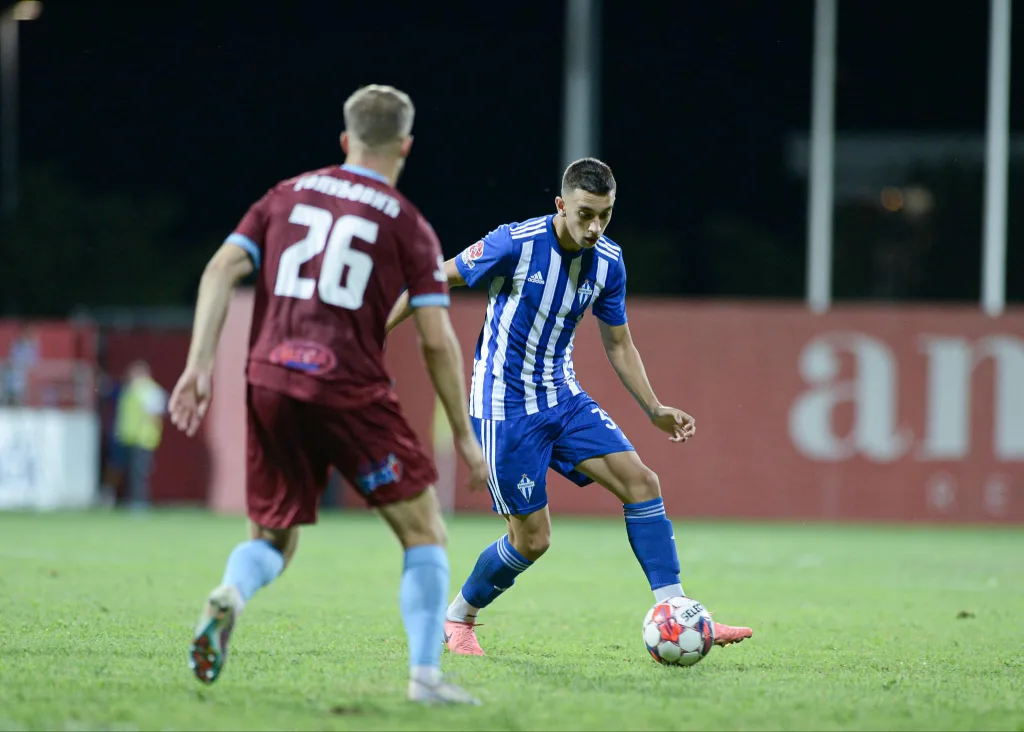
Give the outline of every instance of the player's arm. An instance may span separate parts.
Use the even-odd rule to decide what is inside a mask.
[[[593,303],[593,311],[600,323],[601,338],[609,361],[624,386],[637,402],[654,425],[669,435],[673,442],[683,442],[693,435],[695,428],[693,417],[680,410],[663,405],[655,394],[648,377],[641,357],[633,342],[627,320],[625,303],[626,285],[626,271],[621,255],[609,272],[607,285]]]
[[[609,361],[623,385],[638,403],[648,417],[653,419],[653,415],[661,405],[650,383],[641,357],[632,339],[628,324],[612,325],[599,321],[602,342]]]
[[[623,385],[641,407],[653,424],[671,436],[672,441],[683,442],[693,435],[695,428],[695,421],[691,416],[680,410],[662,405],[651,386],[643,361],[632,339],[628,324],[611,325],[603,321],[599,321],[601,337],[608,359]]]
[[[446,413],[455,439],[455,450],[470,469],[470,490],[479,490],[485,486],[488,478],[487,465],[470,421],[461,347],[450,321],[447,308],[450,304],[446,271],[440,244],[433,230],[423,217],[419,215],[413,235],[400,238],[399,254],[407,289],[409,307],[413,310],[420,339],[420,345],[432,383]]]
[[[472,434],[472,430],[467,407],[468,402],[460,344],[452,327],[446,306],[423,306],[412,309],[420,339],[420,346],[432,381],[448,417],[453,433],[457,439]]]
[[[171,395],[168,406],[172,423],[192,437],[196,432],[209,407],[212,390],[212,370],[220,337],[235,286],[256,269],[252,253],[230,241],[221,246],[208,263],[201,278],[195,311],[192,337],[186,366]]]
[[[487,287],[494,277],[509,275],[510,254],[512,250],[509,227],[506,225],[492,231],[483,238],[467,248],[459,255],[443,263],[443,271],[449,286]],[[402,295],[392,309],[387,322],[387,333],[411,315],[407,295]]]
[[[480,445],[472,428],[467,407],[468,401],[460,346],[448,315],[447,307],[436,305],[416,307],[413,299],[416,326],[419,332],[421,348],[431,380],[445,411],[452,429],[456,450],[470,470],[469,486],[472,491],[482,489],[488,481],[488,469]]]
[[[211,371],[222,329],[228,312],[233,292],[238,283],[254,271],[254,263],[249,253],[233,243],[224,243],[207,263],[200,282],[194,319],[192,337],[186,369]]]
[[[414,312],[409,300],[409,292],[405,291],[399,296],[388,317],[386,325],[386,332],[390,333],[397,326],[411,316]],[[443,269],[449,287],[463,286],[467,283],[459,271],[454,258],[445,262]]]
[[[195,434],[209,407],[212,394],[212,374],[217,348],[234,289],[241,280],[258,269],[263,255],[262,243],[267,229],[267,204],[273,192],[269,190],[266,195],[250,207],[233,232],[208,262],[201,279],[194,318],[193,331],[186,366],[171,395],[168,406],[172,423],[191,436]]]
[[[626,286],[626,271],[620,254],[618,261],[610,267],[606,284],[593,304],[593,313],[599,320],[601,337],[608,359],[625,387],[651,419],[661,405],[650,384],[641,358],[633,342],[628,325],[625,302]]]

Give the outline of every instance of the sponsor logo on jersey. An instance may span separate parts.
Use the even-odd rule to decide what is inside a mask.
[[[398,482],[401,478],[403,473],[403,466],[400,460],[393,454],[389,454],[383,461],[365,464],[357,478],[358,487],[365,494],[371,493],[382,486]]]
[[[472,245],[464,250],[461,255],[461,259],[467,267],[471,269],[475,267],[474,262],[482,257],[484,252],[484,242],[481,240]]]
[[[314,375],[322,374],[333,370],[337,363],[337,359],[333,352],[324,345],[311,341],[290,340],[281,343],[272,350],[269,356],[270,362],[288,368]]]

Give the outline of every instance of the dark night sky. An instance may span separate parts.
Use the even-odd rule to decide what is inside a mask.
[[[48,0],[41,20],[21,25],[22,151],[24,164],[56,163],[81,186],[98,191],[141,191],[170,195],[188,203],[185,227],[204,246],[229,231],[251,201],[277,180],[339,159],[342,100],[363,83],[391,83],[409,92],[417,104],[416,145],[401,186],[434,223],[449,255],[497,223],[533,216],[550,208],[560,169],[563,3],[553,0],[518,3],[334,1],[276,3],[230,2],[127,3]],[[803,244],[804,188],[787,182],[783,164],[785,134],[808,126],[813,16],[812,0],[678,2],[604,0],[602,156],[614,167],[621,186],[614,227],[645,228],[687,241],[709,211],[735,211]],[[847,130],[915,129],[980,131],[984,130],[988,3],[942,5],[928,0],[844,0],[840,1],[838,127]],[[1023,53],[1017,53],[1015,78],[1024,79]],[[1024,124],[1019,94],[1014,121]]]

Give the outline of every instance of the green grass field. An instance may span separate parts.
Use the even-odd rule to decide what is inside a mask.
[[[0,729],[496,729],[655,729],[993,729],[1024,730],[1024,530],[813,526],[675,522],[685,587],[723,621],[754,626],[753,640],[715,651],[690,670],[658,667],[645,653],[639,626],[653,599],[629,549],[621,521],[558,519],[549,554],[481,617],[486,658],[444,658],[445,669],[486,701],[482,708],[425,709],[405,704],[406,649],[396,602],[401,556],[395,541],[373,515],[329,517],[303,535],[295,565],[251,602],[233,639],[232,654],[220,682],[204,688],[189,674],[185,650],[201,601],[220,576],[224,559],[245,531],[242,520],[190,512],[163,512],[139,518],[114,514],[0,515]],[[503,522],[493,517],[472,517],[450,521],[453,589],[458,587],[484,545],[498,536]]]

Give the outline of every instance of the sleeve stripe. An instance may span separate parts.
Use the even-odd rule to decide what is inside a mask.
[[[447,307],[451,304],[449,295],[441,293],[432,293],[430,294],[423,294],[415,296],[410,299],[410,306],[414,308],[429,306],[436,306]]]
[[[248,237],[242,234],[235,232],[228,236],[224,243],[237,245],[247,252],[252,260],[256,269],[259,269],[261,264],[261,254],[259,246],[252,240]]]

